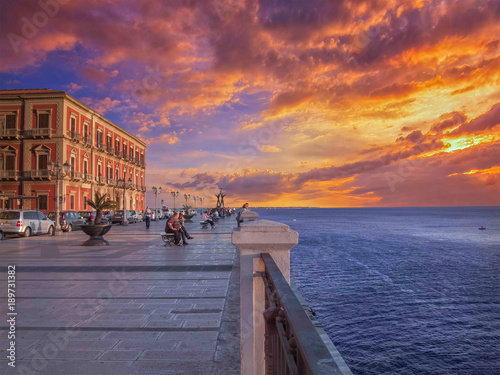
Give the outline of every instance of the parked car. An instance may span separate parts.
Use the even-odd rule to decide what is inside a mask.
[[[140,211],[136,210],[135,211],[136,215],[138,220],[138,222],[143,222],[144,218],[142,213]]]
[[[156,216],[157,214],[158,220],[166,219],[165,218],[163,211],[161,209],[157,209],[156,212]]]
[[[60,225],[62,230],[66,232],[71,232],[73,229],[81,227],[81,225],[85,225],[86,223],[85,219],[78,213],[74,211],[61,211],[59,214]],[[56,211],[49,212],[48,217],[51,220],[55,222],[56,213]]]
[[[103,217],[107,221],[111,221],[114,211],[104,211],[102,218]]]
[[[85,220],[86,224],[93,224],[95,220],[96,216],[96,211],[79,211],[78,214]],[[110,220],[105,217],[103,213],[103,215],[101,220],[101,224],[108,224]]]
[[[55,229],[55,223],[46,217],[42,212],[35,210],[8,210],[0,212],[0,224],[3,234],[16,234],[28,237],[34,234],[53,234]]]
[[[0,228],[0,239],[1,241],[4,237],[3,231],[1,227]]]
[[[123,222],[124,212],[123,210],[115,210],[113,216],[111,220],[112,224],[118,223],[122,223]],[[132,211],[126,210],[126,219],[129,223],[133,223],[136,222]]]

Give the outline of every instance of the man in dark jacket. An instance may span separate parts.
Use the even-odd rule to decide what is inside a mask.
[[[181,235],[179,227],[181,226],[177,225],[178,221],[179,213],[175,211],[173,215],[168,219],[166,224],[165,231],[167,233],[173,233],[174,235],[175,244],[179,246],[182,246],[181,241]]]

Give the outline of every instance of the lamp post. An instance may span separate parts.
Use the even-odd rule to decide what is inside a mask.
[[[203,207],[203,202],[205,199],[206,198],[199,197],[199,199],[201,207],[200,212],[202,216],[203,214],[203,209],[202,205]]]
[[[62,235],[62,228],[61,230],[59,215],[60,217],[60,203],[59,180],[65,177],[69,171],[72,166],[67,162],[62,165],[56,163],[48,162],[48,169],[55,175],[56,179],[55,193],[56,197],[55,201],[56,217],[56,225],[55,230],[53,234],[56,235]]]
[[[187,202],[190,197],[190,194],[184,194],[184,196],[186,203],[186,210],[188,210],[188,202]],[[189,214],[189,212],[186,212],[186,214]]]
[[[171,195],[174,199],[174,211],[176,210],[175,203],[175,198],[178,197],[179,193],[178,191],[176,192],[172,191],[171,194]]]
[[[155,195],[155,221],[158,221],[157,201],[157,195],[162,193],[162,188],[160,187],[158,188],[154,186],[151,188]]]
[[[195,215],[197,215],[196,207],[196,203],[198,199],[198,196],[193,196],[193,199],[195,203]]]
[[[124,178],[117,181],[120,183],[123,183],[123,211],[122,226],[128,225],[128,221],[126,217],[126,208],[125,210],[126,203],[126,199],[125,195],[127,186],[130,186],[132,182],[132,180],[130,177],[128,181],[127,181],[125,175]]]

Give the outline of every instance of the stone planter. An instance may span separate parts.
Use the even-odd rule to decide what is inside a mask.
[[[191,221],[191,220],[194,215],[188,214],[184,214],[186,215],[183,215],[185,220],[187,221]]]
[[[97,225],[93,224],[91,225],[82,225],[81,227],[83,232],[91,237],[88,240],[82,243],[82,246],[108,246],[110,242],[104,240],[103,236],[111,229],[112,225],[110,224],[101,224]]]

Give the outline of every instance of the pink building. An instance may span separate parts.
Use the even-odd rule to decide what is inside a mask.
[[[52,176],[48,168],[49,161],[61,164],[68,162],[71,166],[70,172],[60,180],[61,210],[90,210],[86,202],[93,197],[94,191],[107,194],[111,199],[116,200],[122,210],[125,194],[125,209],[143,210],[145,206],[145,154],[146,144],[66,93],[47,89],[0,90],[0,209],[13,208],[33,209],[37,207],[43,212],[55,211],[55,190],[56,178]],[[125,189],[123,185],[124,178],[127,182]]]

